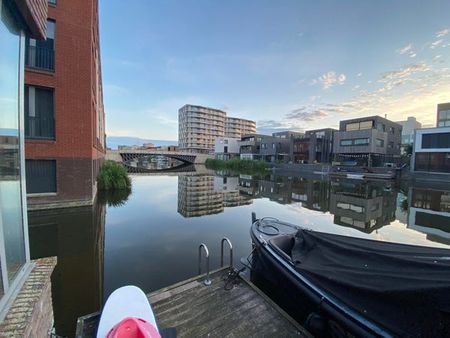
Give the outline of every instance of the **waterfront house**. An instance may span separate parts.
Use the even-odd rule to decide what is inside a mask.
[[[47,0],[20,1],[0,0],[0,61],[1,65],[0,106],[0,337],[44,337],[48,335],[53,323],[53,314],[50,277],[57,260],[53,258],[31,261],[28,238],[27,207],[25,184],[24,123],[24,72],[25,56],[23,48],[25,40],[39,41],[45,38],[48,27],[46,22]]]
[[[48,2],[47,31],[47,39],[39,41],[31,37],[25,40],[25,135],[27,190],[29,206],[33,209],[52,207],[91,205],[96,195],[96,176],[105,154],[105,121],[103,101],[99,38],[98,13],[98,0],[60,1],[53,0]]]
[[[240,143],[240,159],[261,160],[271,162],[281,161],[286,162],[290,159],[289,155],[291,138],[284,138],[273,136],[258,134],[249,134],[242,137]]]
[[[336,130],[331,128],[327,128],[323,129],[313,130],[308,131],[302,136],[293,138],[291,149],[291,158],[294,163],[331,163],[332,159],[333,145],[333,135]]]
[[[239,144],[240,138],[220,137],[215,139],[214,153],[216,159],[224,160],[228,160],[239,156]]]
[[[369,117],[359,118],[341,121],[339,131],[334,133],[333,153],[335,161],[345,164],[351,164],[361,166],[376,167],[380,167],[398,162],[400,155],[402,126],[385,118],[378,116],[371,116]]]

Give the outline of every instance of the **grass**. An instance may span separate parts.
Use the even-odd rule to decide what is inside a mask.
[[[113,161],[107,160],[103,164],[99,172],[97,177],[98,189],[102,191],[131,190],[131,180],[125,167],[119,163]]]
[[[235,173],[256,174],[263,175],[267,174],[266,169],[270,167],[267,162],[255,160],[244,160],[236,159],[226,160],[210,159],[206,159],[205,165],[208,169],[219,170],[227,170]]]

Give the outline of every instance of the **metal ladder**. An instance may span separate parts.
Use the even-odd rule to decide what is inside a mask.
[[[209,250],[206,244],[201,243],[198,248],[198,267],[199,275],[201,275],[202,252],[202,248],[205,253],[205,257],[206,261],[205,263],[206,271],[206,275],[205,279],[203,283],[207,286],[211,285],[210,274],[210,268],[209,259],[210,255]],[[227,237],[223,237],[221,241],[221,261],[220,266],[223,267],[224,265],[224,243],[226,242],[229,247],[229,254],[230,262],[229,267],[233,269],[233,247],[231,241]]]

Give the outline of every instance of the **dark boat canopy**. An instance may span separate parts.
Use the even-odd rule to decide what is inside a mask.
[[[337,300],[397,336],[434,337],[450,336],[450,250],[383,242],[323,233],[300,229],[295,236],[295,240],[291,255],[297,271]]]

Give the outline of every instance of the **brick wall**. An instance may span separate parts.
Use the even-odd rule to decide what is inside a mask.
[[[16,5],[25,21],[29,29],[28,34],[30,36],[39,39],[44,39],[46,35],[46,21],[48,4],[48,0],[15,0]]]
[[[51,292],[51,275],[56,265],[56,257],[49,257],[34,261],[35,265],[14,301],[2,323],[0,323],[0,337],[47,337],[53,326],[53,310]]]

